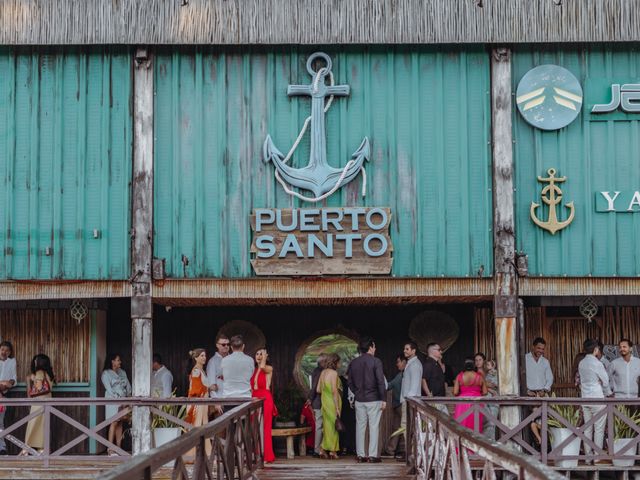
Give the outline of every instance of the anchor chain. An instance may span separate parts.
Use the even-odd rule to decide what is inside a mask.
[[[341,186],[342,182],[348,171],[356,162],[350,159],[345,166],[339,179],[331,190],[318,197],[306,197],[291,189],[287,183],[282,179],[277,168],[274,175],[287,194],[294,196],[304,201],[311,202],[317,202],[325,199],[337,191]],[[287,164],[293,155],[307,130],[312,117],[310,115],[305,120],[300,132],[297,137],[293,145],[283,160],[283,164]],[[330,82],[330,86],[334,86],[335,82],[333,72],[325,67],[321,67],[316,73],[313,83],[313,91],[317,92],[320,79],[328,72]],[[363,177],[362,192],[362,197],[366,196],[366,185],[367,181],[365,167],[361,166],[360,171]],[[324,108],[324,113],[327,113],[333,102],[335,96],[331,94]]]

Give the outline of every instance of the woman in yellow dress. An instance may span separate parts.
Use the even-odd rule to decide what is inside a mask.
[[[55,379],[50,360],[48,356],[43,354],[39,354],[33,357],[31,364],[31,373],[27,379],[27,394],[29,398],[51,398],[51,390]],[[41,452],[44,448],[44,413],[30,420],[27,425],[25,440],[26,445]],[[33,404],[29,413],[34,413],[44,408]],[[20,455],[28,456],[28,450],[23,450]]]
[[[340,417],[342,404],[341,399],[341,393],[342,387],[337,372],[340,362],[340,358],[337,354],[333,353],[327,356],[325,368],[320,375],[317,386],[317,391],[321,396],[321,407],[323,427],[323,436],[320,454],[322,458],[338,459],[337,453],[339,450],[339,433],[336,429],[336,419]]]

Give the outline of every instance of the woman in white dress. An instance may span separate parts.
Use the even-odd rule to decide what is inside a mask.
[[[121,356],[115,352],[107,356],[101,378],[103,384],[105,388],[105,398],[116,398],[129,397],[131,394],[131,386],[126,373],[122,367],[122,363]],[[109,428],[108,437],[108,441],[115,444],[120,448],[122,442],[124,417],[111,423]],[[105,408],[105,415],[107,419],[117,414],[120,405],[107,405]],[[110,449],[109,449],[109,456],[118,454]]]

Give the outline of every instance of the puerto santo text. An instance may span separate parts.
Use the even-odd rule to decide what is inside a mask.
[[[295,257],[299,259],[334,258],[350,259],[354,258],[379,257],[389,253],[390,245],[388,233],[390,218],[389,208],[344,207],[346,208],[254,209],[252,223],[255,234],[254,242],[256,258],[263,259]]]

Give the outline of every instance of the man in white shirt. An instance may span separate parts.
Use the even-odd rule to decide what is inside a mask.
[[[620,357],[611,362],[608,372],[610,379],[610,385],[615,398],[638,398],[638,389],[640,377],[640,359],[632,355],[632,351],[633,343],[628,339],[625,338],[619,341],[619,351]]]
[[[401,407],[401,427],[405,427],[405,445],[407,445],[406,432],[407,408],[406,398],[411,397],[417,397],[421,396],[421,392],[423,369],[421,361],[417,358],[417,346],[415,342],[411,341],[404,345],[403,353],[407,361],[403,374],[400,397]]]
[[[158,354],[154,354],[153,359],[152,368],[153,372],[151,394],[156,397],[163,398],[168,398],[172,397],[173,391],[173,374],[163,365],[161,356]]]
[[[578,367],[581,381],[580,386],[582,398],[603,398],[611,395],[611,393],[609,377],[602,362],[598,359],[599,349],[598,341],[590,339],[584,342],[584,350],[586,354],[585,358],[580,362]],[[603,444],[606,419],[606,415],[601,415],[593,424],[584,430],[587,438],[591,438],[597,447],[601,448]],[[585,424],[604,409],[605,405],[591,404],[586,404],[582,406]],[[592,451],[591,445],[584,444],[585,454],[590,455]]]
[[[206,371],[207,377],[212,384],[212,388],[210,391],[210,397],[214,398],[218,398],[223,396],[224,381],[221,367],[222,359],[229,355],[230,345],[230,341],[226,334],[222,333],[219,333],[216,339],[216,352],[209,360],[207,364]]]
[[[5,396],[8,391],[17,383],[17,372],[16,361],[14,357],[13,346],[9,341],[4,341],[0,343],[0,397]],[[4,438],[0,438],[0,455],[7,455],[6,444]],[[0,412],[0,431],[4,429],[4,417],[6,412],[6,408]]]
[[[533,347],[531,351],[525,355],[527,394],[535,397],[546,396],[550,393],[554,379],[549,362],[544,356],[546,344],[544,338],[538,337],[533,342]]]
[[[224,390],[222,396],[224,398],[251,398],[251,391],[250,380],[255,368],[255,362],[251,357],[243,353],[245,346],[242,335],[231,336],[230,345],[233,352],[221,360],[222,375],[224,380]]]

